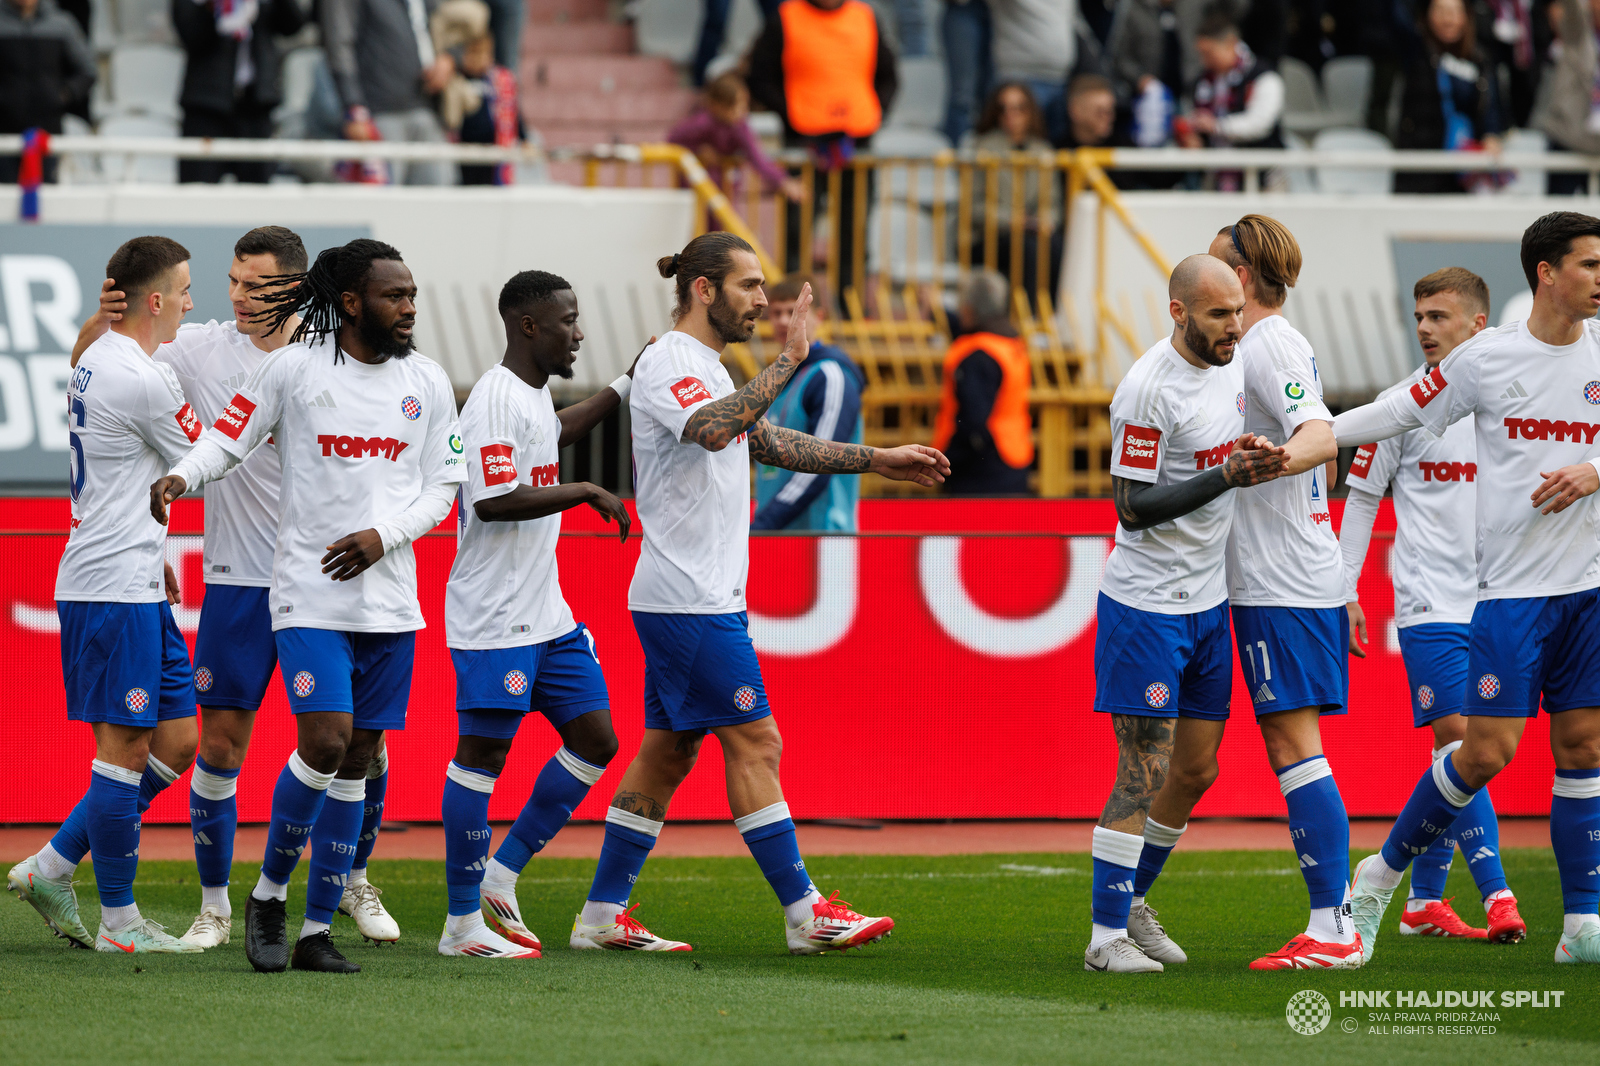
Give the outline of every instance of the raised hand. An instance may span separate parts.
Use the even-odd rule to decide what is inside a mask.
[[[352,579],[366,570],[383,556],[384,550],[381,538],[376,529],[367,529],[342,538],[328,547],[327,553],[321,560],[323,567],[322,572],[330,575],[331,580],[344,581]]]
[[[950,471],[949,461],[941,451],[917,443],[889,449],[874,449],[869,469],[891,480],[910,481],[929,488],[943,482]]]
[[[150,509],[153,518],[164,526],[168,524],[168,506],[187,491],[187,485],[182,477],[169,474],[159,479],[151,486]]]
[[[112,323],[120,321],[127,306],[125,293],[115,287],[115,280],[107,278],[103,283],[99,298],[99,305],[94,315],[84,322],[72,352],[71,362],[74,367],[87,347],[106,333]]]
[[[807,333],[809,311],[813,301],[812,291],[809,283],[805,283],[796,299],[786,343],[780,358],[788,358],[797,363],[803,361],[809,353],[809,340]]]

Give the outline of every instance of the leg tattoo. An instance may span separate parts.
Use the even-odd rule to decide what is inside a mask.
[[[1118,746],[1118,764],[1115,782],[1098,824],[1125,833],[1142,834],[1152,801],[1166,779],[1173,747],[1175,719],[1113,714],[1112,719]]]

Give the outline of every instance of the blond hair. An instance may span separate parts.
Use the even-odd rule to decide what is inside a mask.
[[[1229,227],[1223,227],[1218,233],[1229,237],[1223,257],[1232,267],[1246,266],[1251,269],[1257,302],[1268,308],[1280,308],[1287,299],[1287,290],[1295,286],[1302,264],[1302,253],[1292,233],[1278,220],[1260,214],[1248,214]]]

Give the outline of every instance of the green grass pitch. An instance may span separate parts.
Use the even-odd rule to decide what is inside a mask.
[[[898,923],[886,942],[846,954],[794,959],[786,954],[776,902],[750,859],[657,859],[648,864],[634,897],[647,926],[697,945],[693,955],[650,956],[568,951],[565,936],[594,869],[592,861],[535,859],[523,876],[519,893],[526,919],[548,944],[545,959],[531,962],[439,957],[435,951],[446,901],[442,862],[373,862],[371,875],[405,932],[399,946],[379,949],[361,942],[348,919],[338,918],[336,942],[366,969],[359,975],[254,974],[243,957],[242,902],[256,868],[235,867],[235,942],[200,956],[119,956],[68,949],[19,901],[0,909],[0,1046],[8,1063],[404,1063],[471,1062],[612,1063],[1060,1063],[1251,1062],[1288,1055],[1297,1063],[1366,1061],[1439,1064],[1590,1061],[1600,1048],[1600,967],[1555,965],[1551,959],[1561,920],[1556,868],[1548,851],[1507,851],[1506,867],[1531,931],[1527,942],[1511,947],[1399,937],[1396,901],[1371,966],[1350,973],[1252,973],[1244,966],[1303,928],[1305,889],[1289,852],[1178,852],[1150,900],[1193,960],[1162,975],[1116,976],[1085,973],[1089,856],[1081,854],[812,858],[817,884]],[[1368,1011],[1339,1007],[1339,991],[1480,989],[1566,991],[1560,1009],[1500,1009],[1494,1036],[1390,1035],[1369,1032]],[[181,933],[197,907],[198,887],[191,863],[143,863],[136,892],[143,912]],[[1301,989],[1319,989],[1333,1004],[1332,1024],[1315,1036],[1299,1036],[1285,1021],[1286,1000]],[[1482,922],[1476,894],[1458,864],[1450,883],[1468,920]],[[79,886],[86,925],[94,932],[98,910],[91,882]],[[303,903],[304,862],[290,896],[291,916]]]

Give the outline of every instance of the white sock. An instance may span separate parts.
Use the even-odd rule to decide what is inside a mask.
[[[581,915],[582,924],[593,927],[607,926],[613,924],[618,916],[626,909],[626,904],[618,904],[609,902],[586,900]]]
[[[1091,951],[1097,950],[1106,944],[1117,939],[1128,936],[1126,927],[1118,928],[1107,927],[1096,923],[1092,923],[1092,933],[1089,947]]]
[[[101,918],[101,923],[108,931],[115,932],[125,930],[138,923],[141,919],[137,903],[119,907],[102,907]]]
[[[1514,894],[1508,889],[1502,889],[1494,892],[1483,898],[1483,904],[1486,912],[1491,904],[1501,899],[1515,899]]]
[[[1355,929],[1346,905],[1337,907],[1312,908],[1305,933],[1314,939],[1325,943],[1345,945],[1354,943]]]
[[[1381,852],[1375,856],[1377,860],[1376,865],[1368,864],[1366,875],[1371,883],[1377,888],[1391,890],[1397,887],[1404,875],[1404,871],[1398,871],[1391,868],[1384,859]]]
[[[1569,936],[1577,936],[1585,925],[1600,925],[1600,917],[1592,913],[1566,913],[1563,920],[1563,934]]]
[[[822,900],[820,893],[816,890],[814,885],[810,885],[807,894],[799,900],[784,906],[785,917],[789,926],[795,928],[814,917],[814,905]]]
[[[228,892],[228,885],[214,887],[202,886],[202,911],[208,907],[215,909],[221,916],[231,918],[231,903]]]
[[[1406,902],[1405,909],[1406,913],[1416,913],[1424,910],[1431,903],[1437,901],[1409,897]]]
[[[347,886],[367,882],[367,868],[364,866],[359,868],[352,868],[347,878]]]
[[[43,877],[56,881],[68,880],[76,868],[76,864],[67,862],[48,842],[36,855],[35,859]]]
[[[310,936],[329,931],[331,927],[328,923],[317,922],[307,918],[304,922],[300,934],[299,939],[304,939]]]
[[[514,890],[518,879],[518,873],[491,857],[486,865],[483,880],[505,890]]]
[[[464,915],[447,915],[447,919],[445,931],[447,936],[454,937],[473,931],[482,929],[485,925],[481,910]]]
[[[276,884],[262,874],[251,894],[256,899],[265,901],[275,899],[281,902],[287,902],[287,884]]]
[[[1131,907],[1143,906],[1145,902],[1145,896],[1134,896],[1131,900]]]

